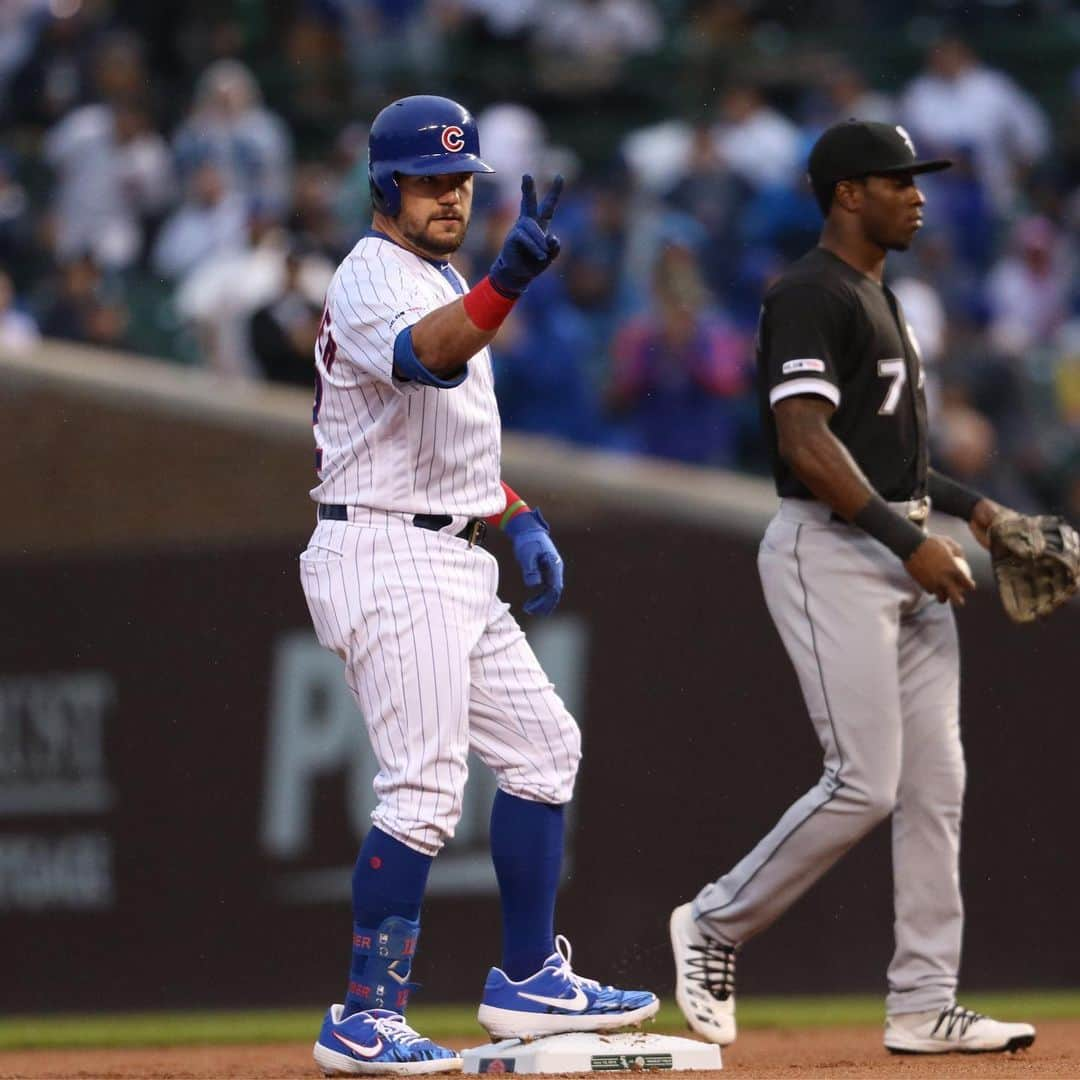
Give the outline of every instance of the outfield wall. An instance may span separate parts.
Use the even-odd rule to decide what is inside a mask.
[[[371,808],[372,761],[337,661],[313,642],[295,565],[310,526],[310,401],[296,391],[230,388],[203,376],[80,350],[52,349],[26,364],[0,364],[5,526],[0,547],[0,954],[6,957],[0,1009],[318,1003],[341,992],[349,931],[349,868]],[[816,777],[820,761],[794,678],[761,602],[754,563],[755,537],[775,502],[766,486],[734,476],[569,452],[546,443],[507,439],[506,476],[543,505],[567,562],[567,593],[556,617],[526,623],[532,643],[584,729],[585,750],[559,918],[582,972],[670,990],[667,911],[738,857]],[[965,985],[983,988],[1075,984],[1080,935],[1073,911],[1077,881],[1072,790],[1080,740],[1066,678],[1080,625],[1076,604],[1046,627],[1011,627],[986,587],[960,615],[964,652],[964,727],[969,769],[963,873],[968,914]],[[887,829],[880,829],[745,953],[741,985],[750,993],[881,989],[892,942]],[[498,948],[498,911],[485,846],[491,777],[477,764],[458,836],[435,863],[417,972],[426,1000],[473,999]],[[493,540],[516,609],[522,596],[510,554]]]

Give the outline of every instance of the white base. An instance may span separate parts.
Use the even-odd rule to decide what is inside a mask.
[[[515,1073],[532,1074],[575,1073],[599,1071],[690,1070],[720,1070],[722,1066],[720,1048],[716,1045],[686,1038],[640,1033],[622,1033],[606,1035],[590,1033],[566,1033],[539,1038],[527,1042],[517,1039],[504,1040],[462,1051],[463,1071],[467,1073]]]

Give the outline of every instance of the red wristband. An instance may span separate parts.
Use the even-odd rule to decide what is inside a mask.
[[[516,298],[509,298],[500,293],[492,284],[489,277],[485,277],[463,296],[463,306],[468,317],[479,330],[492,331],[500,326],[516,302]]]
[[[488,524],[495,528],[504,529],[508,523],[521,513],[528,512],[530,508],[523,498],[516,493],[505,481],[500,481],[504,493],[505,499],[504,509],[498,513],[485,519]]]

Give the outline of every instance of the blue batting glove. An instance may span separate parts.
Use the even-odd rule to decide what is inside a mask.
[[[556,608],[563,590],[563,561],[549,535],[550,528],[537,507],[529,511],[518,514],[507,524],[505,531],[511,539],[514,555],[522,569],[524,581],[527,587],[543,586],[542,590],[531,597],[524,603],[524,610],[529,614],[548,615]]]
[[[562,176],[556,176],[549,191],[538,208],[534,180],[527,174],[522,177],[522,194],[520,215],[507,235],[502,248],[488,275],[495,288],[509,298],[518,298],[531,281],[546,269],[557,256],[560,249],[558,237],[547,232],[564,184]]]

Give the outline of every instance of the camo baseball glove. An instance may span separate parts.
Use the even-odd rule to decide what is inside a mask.
[[[991,559],[1000,597],[1007,614],[1014,622],[1026,623],[1049,615],[1076,593],[1080,579],[1080,536],[1064,519],[1052,515],[1030,516],[1004,511],[995,517],[989,528]]]

